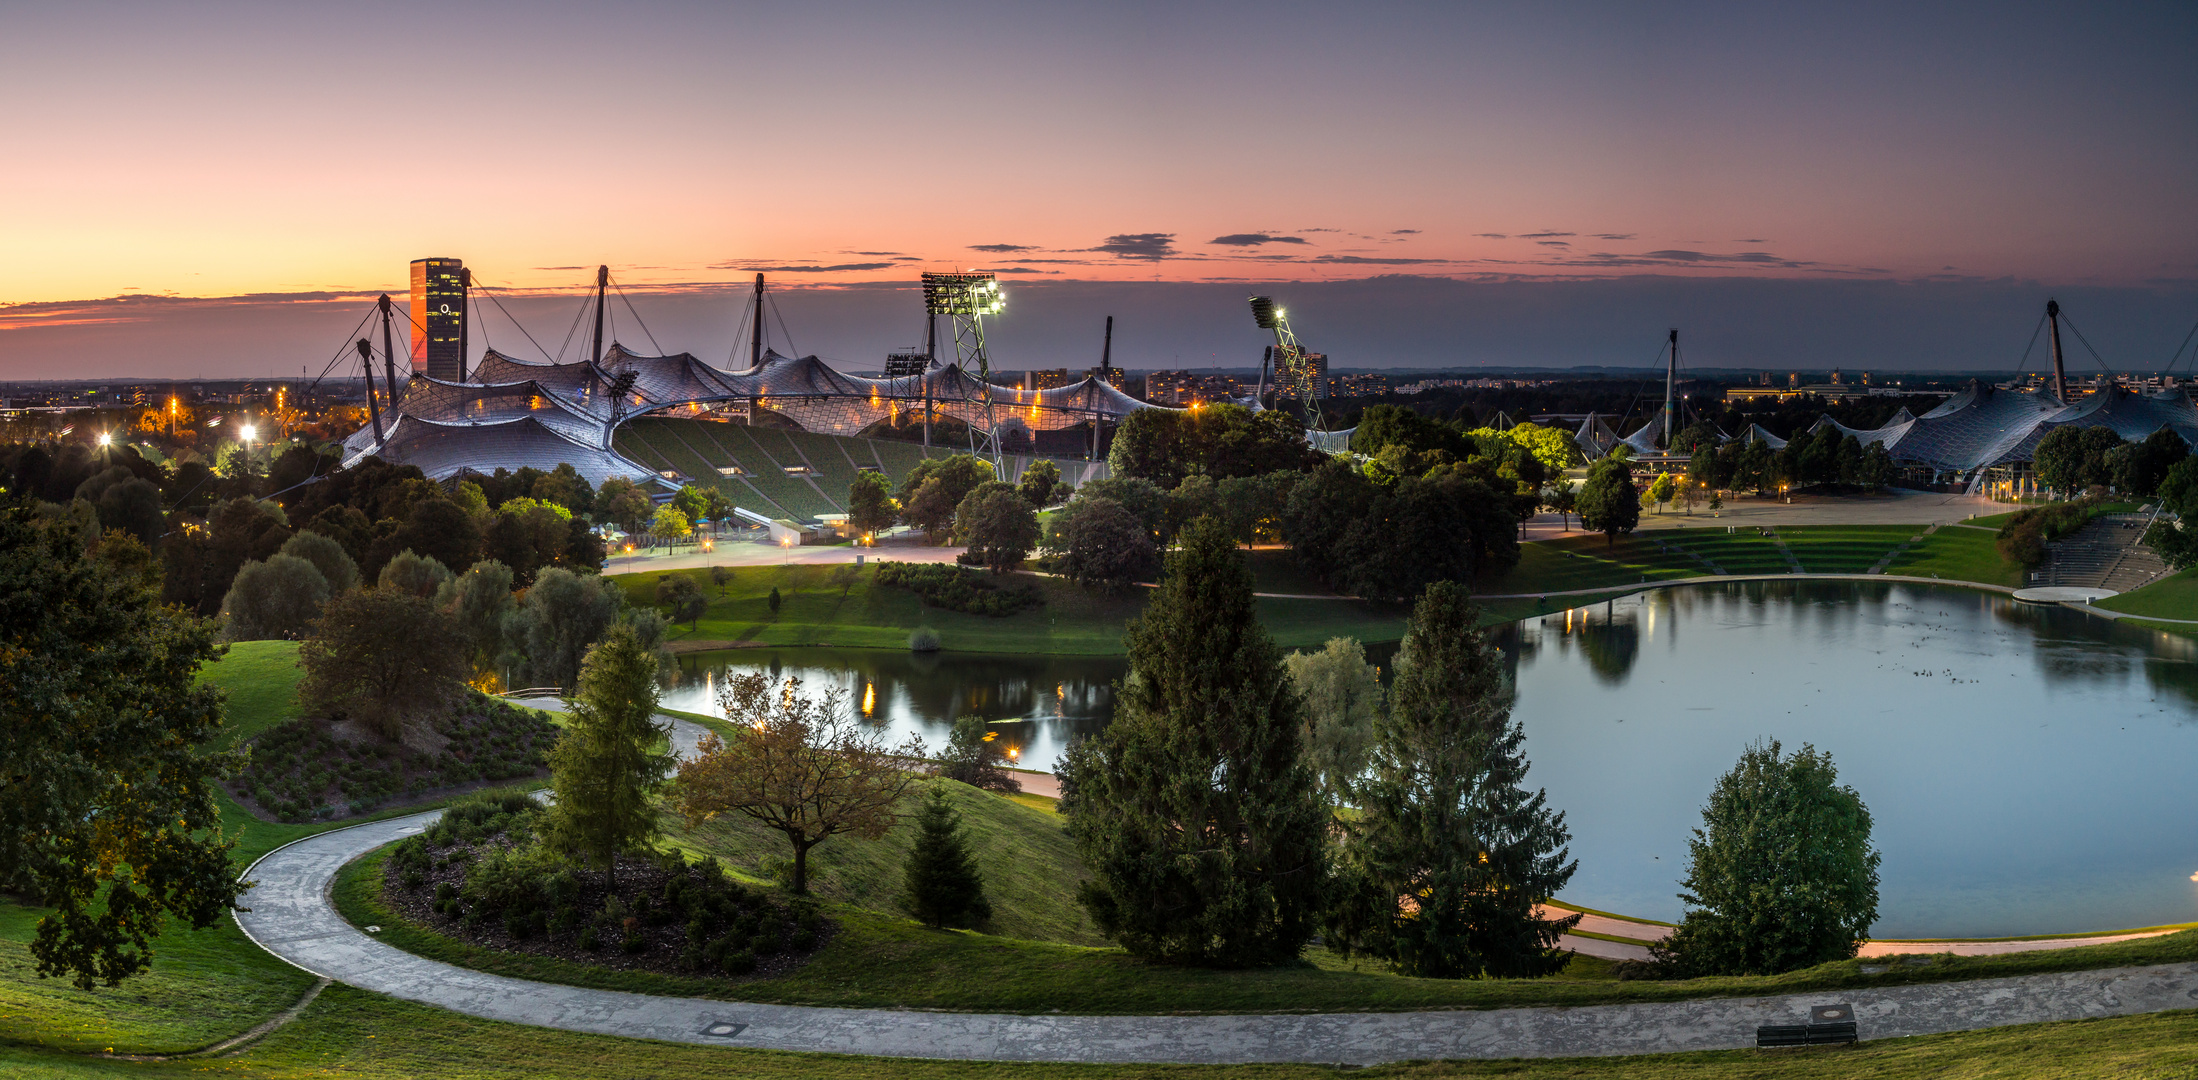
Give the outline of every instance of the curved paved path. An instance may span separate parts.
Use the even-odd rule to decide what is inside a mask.
[[[1462,1011],[1258,1016],[1034,1016],[801,1007],[662,997],[545,984],[472,971],[405,953],[353,928],[334,911],[330,884],[343,864],[430,825],[439,810],[320,834],[270,852],[247,872],[258,881],[236,918],[246,934],[273,954],[309,972],[372,991],[487,1019],[599,1034],[722,1046],[949,1059],[1146,1063],[1305,1062],[1367,1064],[1413,1059],[1610,1055],[1746,1047],[1759,1024],[1806,1022],[1812,1005],[1854,1003],[1863,1038],[1873,1039],[2018,1024],[2198,1007],[2198,963],[1870,990],[1648,1004]]]

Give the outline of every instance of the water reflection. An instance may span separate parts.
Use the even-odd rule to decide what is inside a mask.
[[[774,680],[796,676],[810,690],[841,688],[861,716],[877,727],[890,745],[917,734],[935,748],[942,747],[955,717],[974,714],[992,721],[1021,764],[1044,770],[1074,735],[1100,729],[1112,715],[1112,685],[1127,669],[1120,658],[1047,657],[810,648],[781,648],[690,654],[680,658],[678,677],[662,698],[667,708],[719,715],[714,692],[727,671],[765,669]]]
[[[1678,917],[1677,883],[1703,799],[1748,742],[1765,737],[1827,749],[1872,809],[1883,860],[1880,936],[1940,937],[2062,932],[2198,921],[2198,706],[2198,642],[1992,594],[1889,583],[1761,581],[1669,589],[1530,618],[1499,630],[1536,785],[1566,814],[1581,867],[1563,898],[1591,907],[1665,919]],[[1124,660],[819,649],[759,649],[684,657],[668,707],[714,713],[713,685],[728,668],[798,675],[817,688],[835,686],[893,742],[913,733],[941,746],[953,717],[972,712],[995,722],[1025,765],[1046,769],[1071,736],[1105,725]],[[1372,645],[1367,657],[1389,675],[1395,646]]]

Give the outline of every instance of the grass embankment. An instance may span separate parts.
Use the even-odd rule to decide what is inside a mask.
[[[2138,616],[2166,619],[2198,619],[2198,568],[2193,568],[2158,580],[2138,589],[2094,602],[2094,606]]]
[[[922,626],[937,630],[944,648],[956,651],[1012,654],[1121,655],[1124,627],[1143,607],[1151,590],[1131,589],[1119,594],[1095,593],[1056,578],[1033,578],[1045,597],[1041,606],[1005,617],[971,615],[926,606],[913,592],[874,585],[875,569],[866,566],[848,585],[833,581],[834,566],[740,567],[722,595],[704,570],[642,572],[614,577],[636,603],[654,604],[658,580],[670,573],[686,575],[701,587],[709,605],[696,627],[676,626],[673,641],[906,649],[909,632]],[[1285,647],[1314,647],[1335,636],[1351,636],[1367,642],[1402,638],[1403,613],[1351,600],[1262,598],[1257,601],[1262,621]],[[1276,565],[1287,553],[1251,552],[1256,578],[1293,586],[1259,591],[1306,591],[1303,579]],[[767,598],[774,587],[781,593],[781,610],[772,613]]]
[[[963,818],[963,828],[983,875],[995,916],[985,931],[1004,937],[1097,946],[1106,943],[1091,926],[1073,894],[1084,875],[1082,863],[1049,800],[1035,796],[1008,798],[950,781],[939,781]],[[897,916],[904,869],[916,832],[905,820],[877,842],[837,837],[811,849],[808,861],[809,885],[820,898]],[[725,815],[690,830],[674,824],[667,838],[672,846],[694,854],[719,858],[730,870],[755,881],[772,881],[775,866],[792,855],[783,835],[741,815]],[[920,786],[903,799],[902,812],[912,816],[923,793]]]
[[[159,1064],[90,1060],[23,1048],[0,1047],[0,1073],[78,1080],[219,1075],[276,1080],[337,1075],[368,1080],[628,1080],[635,1077],[736,1077],[747,1080],[1333,1080],[1441,1080],[1488,1077],[1534,1080],[1623,1077],[1633,1080],[1821,1080],[2012,1076],[2091,1078],[2185,1077],[2198,1062],[2198,1012],[2185,1011],[1870,1042],[1853,1047],[1705,1052],[1632,1057],[1413,1063],[1357,1069],[1302,1065],[1198,1066],[1042,1064],[891,1059],[727,1049],[622,1039],[495,1023],[334,985],[294,1022],[233,1056]]]
[[[1990,533],[1974,529],[1943,529],[1925,536],[1925,526],[1873,525],[1741,527],[1729,532],[1719,524],[1638,532],[1611,542],[1599,534],[1578,534],[1523,544],[1521,562],[1508,576],[1475,581],[1475,592],[1489,594],[1560,592],[1588,589],[1628,591],[1668,580],[1713,576],[1781,575],[1795,573],[1864,574],[1883,564],[1882,572],[2011,585],[2020,584],[2021,570],[2001,560]]]
[[[38,978],[28,947],[46,910],[0,902],[0,1041],[84,1052],[174,1053],[203,1047],[244,1032],[295,1004],[315,978],[273,957],[246,938],[232,919],[223,918],[202,931],[174,922],[153,943],[156,955],[149,972],[117,987],[79,991],[66,979]],[[297,643],[269,641],[233,644],[225,657],[201,669],[200,680],[223,688],[228,698],[228,723],[212,742],[217,747],[233,746],[298,715],[295,700]],[[418,805],[333,824],[287,824],[263,821],[241,807],[216,787],[225,832],[237,841],[231,857],[240,868],[278,846],[335,827],[419,810]]]

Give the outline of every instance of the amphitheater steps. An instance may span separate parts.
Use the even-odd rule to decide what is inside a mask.
[[[2147,515],[2115,514],[2099,516],[2073,535],[2050,545],[2047,566],[2032,575],[2032,583],[2040,585],[2109,588],[2122,592],[2136,588],[2165,574],[2169,569],[2158,555],[2140,543]]]

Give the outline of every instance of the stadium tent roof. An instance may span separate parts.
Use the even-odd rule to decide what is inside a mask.
[[[416,466],[431,480],[442,481],[468,473],[493,474],[498,468],[515,471],[528,466],[546,471],[568,462],[594,486],[614,477],[640,481],[654,478],[655,474],[611,451],[577,442],[531,415],[493,423],[444,422],[402,415],[377,454],[385,460]],[[361,453],[346,457],[347,468],[368,455]]]
[[[1591,461],[1605,456],[1620,440],[1599,414],[1589,413],[1575,434],[1574,439],[1584,457]]]
[[[1657,451],[1656,440],[1663,435],[1664,417],[1660,414],[1652,418],[1639,429],[1620,441],[1631,447],[1639,454],[1651,454]]]
[[[1762,443],[1774,451],[1782,449],[1787,445],[1788,440],[1777,437],[1759,424],[1750,423],[1736,438],[1744,443]]]
[[[1921,416],[1912,416],[1904,409],[1881,428],[1867,430],[1851,429],[1824,416],[1811,431],[1829,427],[1855,436],[1866,445],[1881,442],[1896,461],[1956,473],[2029,460],[2039,439],[2055,427],[2108,427],[2126,439],[2142,439],[2165,427],[2198,449],[2198,410],[2187,392],[2178,389],[2143,395],[2112,386],[2068,406],[2048,393],[2023,393],[1972,381],[1960,393]]]

